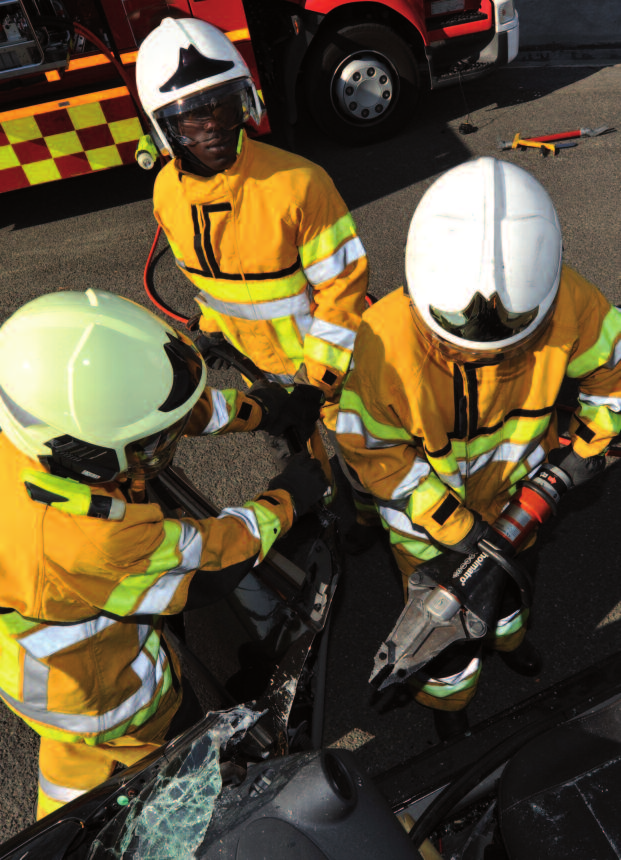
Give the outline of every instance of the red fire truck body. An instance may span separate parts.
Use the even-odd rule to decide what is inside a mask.
[[[0,0],[0,193],[134,162],[138,139],[148,130],[133,97],[136,52],[144,37],[166,17],[197,17],[213,23],[228,35],[246,59],[259,86],[259,71],[265,79],[268,112],[279,113],[294,122],[301,91],[311,114],[325,131],[351,144],[375,140],[393,133],[409,119],[424,75],[432,88],[473,76],[512,59],[518,51],[518,23],[512,0],[302,0]],[[270,129],[266,121],[259,133]]]
[[[132,84],[137,49],[144,38],[166,15],[203,17],[197,13],[209,5],[209,20],[226,32],[242,53],[254,72],[256,68],[243,7],[241,0],[226,0],[166,3],[160,0],[67,0],[0,0],[0,69],[0,191],[7,191],[135,162],[136,145],[144,131],[130,90],[109,58],[82,33],[91,32],[120,62]]]

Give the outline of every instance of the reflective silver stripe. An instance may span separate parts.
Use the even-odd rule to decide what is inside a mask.
[[[293,378],[292,374],[288,373],[268,373],[267,371],[263,371],[265,374],[265,378],[272,382],[278,382],[282,385],[293,385]]]
[[[51,782],[45,777],[39,768],[38,784],[41,790],[46,796],[55,801],[62,803],[67,803],[86,793],[87,789],[75,789],[57,785]]]
[[[471,475],[477,472],[486,466],[490,461],[519,463],[524,460],[532,444],[532,441],[528,443],[520,445],[508,442],[504,442],[497,446],[494,450],[486,452],[473,460],[468,462],[462,461],[458,463],[461,473],[465,475]],[[531,457],[536,456],[537,464],[543,461],[545,454],[542,448],[539,445],[537,450],[528,455],[527,461],[529,470],[532,466],[530,465]]]
[[[301,292],[295,296],[272,301],[253,303],[240,303],[228,302],[216,299],[201,290],[196,300],[218,313],[235,318],[250,320],[271,320],[310,313],[310,302],[306,292]]]
[[[294,319],[299,331],[302,338],[303,338],[310,332],[313,322],[313,318],[309,311],[309,313],[300,314],[294,315]]]
[[[399,484],[392,494],[391,499],[398,499],[410,495],[419,484],[421,480],[428,476],[431,470],[430,465],[425,461],[417,458],[409,471]]]
[[[475,656],[470,662],[465,669],[458,673],[453,675],[429,680],[449,686],[453,686],[475,675],[479,670],[481,663],[481,659]]]
[[[199,530],[189,523],[180,520],[181,534],[178,543],[178,548],[182,556],[181,563],[175,568],[168,573],[170,574],[184,574],[190,571],[197,569],[200,563],[202,551],[202,536]]]
[[[404,440],[398,440],[390,441],[377,438],[369,433],[362,420],[357,414],[350,412],[340,411],[337,418],[336,430],[337,434],[352,434],[362,436],[365,442],[365,446],[369,449],[377,449],[382,448],[397,447],[404,444]]]
[[[509,459],[513,459],[509,456],[511,447],[510,443],[502,443],[497,448],[486,452],[471,460],[458,460],[458,465],[461,476],[468,476],[474,474],[478,471],[483,468],[493,459],[498,455],[497,459],[503,461]]]
[[[332,344],[349,350],[353,350],[356,332],[342,326],[327,322],[315,317],[310,328],[310,335],[317,338],[322,339]]]
[[[621,361],[621,339],[616,344],[613,354],[605,365],[606,368],[611,369],[617,366]]]
[[[360,239],[356,237],[350,239],[333,254],[331,256],[311,265],[304,269],[305,274],[308,280],[311,284],[316,285],[332,279],[338,277],[348,265],[365,256],[366,252]]]
[[[596,407],[604,406],[614,412],[621,412],[621,397],[608,397],[592,395],[579,394],[577,399],[581,402]]]
[[[462,489],[463,485],[461,471],[462,465],[464,468],[464,474],[466,470],[465,468],[466,464],[457,463],[460,470],[460,474],[448,473],[444,473],[436,472],[441,481],[445,484],[456,490]]]
[[[182,556],[181,563],[175,568],[170,570],[155,583],[145,594],[134,614],[160,614],[166,610],[171,602],[177,589],[188,572],[198,569],[201,559],[203,543],[201,533],[194,527],[184,521],[180,521],[181,533],[178,544],[178,548]]]
[[[210,420],[200,435],[208,435],[216,432],[227,426],[230,420],[227,403],[223,394],[219,391],[211,388],[211,396],[213,408],[213,412]]]
[[[141,681],[141,687],[122,704],[98,717],[81,717],[77,719],[86,721],[92,726],[96,725],[98,727],[84,730],[100,732],[106,731],[129,719],[144,707],[148,705],[154,696],[158,685],[163,676],[163,652],[160,650],[155,666],[143,651],[131,664],[132,668]]]
[[[418,539],[429,542],[429,537],[425,531],[414,526],[411,520],[405,513],[383,506],[379,506],[378,511],[383,520],[392,528]]]
[[[275,374],[267,372],[264,372],[266,378],[270,381],[277,382],[283,385],[293,385],[293,375],[287,374]]]
[[[496,629],[498,630],[508,625],[521,613],[522,609],[519,608],[509,615],[500,619],[496,623]]]
[[[37,710],[46,711],[48,706],[48,685],[50,669],[46,664],[40,662],[28,654],[24,656],[22,679],[22,694],[24,701],[31,705]]]
[[[34,658],[42,659],[80,642],[87,640],[113,624],[117,623],[117,619],[101,616],[85,622],[65,625],[49,625],[17,640],[20,645]]]
[[[544,448],[538,444],[534,451],[528,455],[524,462],[525,467],[528,469],[528,477],[532,477],[535,472],[546,458],[546,454]]]
[[[255,514],[252,509],[240,507],[241,508],[227,508],[223,509],[218,517],[218,519],[228,516],[232,516],[241,520],[255,538],[260,541],[261,537],[259,526]]]
[[[114,709],[97,716],[67,714],[49,711],[42,707],[33,706],[26,696],[26,688],[24,688],[24,702],[16,700],[4,691],[0,691],[1,695],[11,708],[25,717],[75,734],[98,734],[108,730],[132,718],[138,711],[147,706],[153,698],[164,673],[164,656],[161,650],[155,666],[143,651],[130,665],[141,681],[141,687],[130,697]],[[42,666],[47,672],[48,667]]]
[[[520,463],[523,460],[532,444],[532,442],[520,445],[508,442],[504,442],[497,447],[493,453],[493,459],[497,461]]]

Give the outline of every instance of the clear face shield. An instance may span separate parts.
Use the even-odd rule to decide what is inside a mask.
[[[189,419],[190,412],[169,427],[127,445],[125,450],[128,466],[125,475],[130,479],[149,479],[170,464],[174,456],[178,442],[181,437]]]
[[[124,447],[127,463],[126,476],[131,479],[150,479],[172,461],[179,440],[188,422],[192,408],[187,413],[169,426],[138,440],[129,443]],[[173,371],[173,383],[166,401],[159,407],[161,412],[168,412],[179,408],[192,399],[197,388],[205,385],[204,364],[200,355],[188,337],[184,335],[177,337],[169,336],[169,343],[164,346]]]
[[[507,311],[496,293],[486,300],[478,291],[465,309],[459,312],[448,312],[429,306],[430,313],[439,326],[448,333],[468,341],[487,342],[495,342],[511,338],[528,327],[538,315],[539,307],[519,313]]]
[[[442,338],[438,333],[429,329],[415,307],[411,305],[414,320],[423,334],[435,344],[447,360],[463,363],[497,364],[504,360],[521,354],[534,344],[548,324],[553,314],[555,301],[551,306],[546,315],[535,328],[524,337],[516,341],[513,336],[525,331],[537,317],[539,308],[516,313],[507,311],[496,294],[487,299],[477,292],[466,308],[458,312],[448,312],[430,306],[429,311],[436,323],[448,334],[465,341],[463,347],[451,340]],[[484,348],[486,343],[495,344],[488,349]],[[503,340],[510,341],[505,345],[501,344]]]
[[[211,88],[181,100],[174,102],[155,112],[156,120],[176,142],[183,146],[189,146],[206,141],[211,135],[210,129],[216,126],[225,131],[232,131],[242,126],[251,115],[252,103],[252,90],[246,79],[226,83],[221,87]]]

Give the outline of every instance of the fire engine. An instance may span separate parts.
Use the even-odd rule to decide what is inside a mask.
[[[301,100],[322,130],[348,144],[368,143],[395,133],[410,119],[421,86],[436,88],[480,75],[494,67],[511,61],[518,52],[519,24],[513,0],[257,0],[0,0],[0,191],[8,191],[127,164],[135,161],[137,142],[148,129],[137,102],[133,72],[138,48],[145,36],[167,16],[203,18],[223,30],[239,48],[262,90],[270,119],[294,124]],[[256,133],[268,131],[267,121]]]

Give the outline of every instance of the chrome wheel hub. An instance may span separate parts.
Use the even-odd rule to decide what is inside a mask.
[[[333,84],[333,99],[340,114],[347,118],[361,122],[369,122],[377,119],[388,110],[392,102],[395,79],[394,71],[386,59],[379,54],[367,54],[349,56],[336,72]]]

